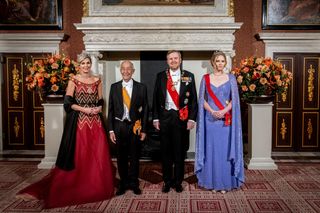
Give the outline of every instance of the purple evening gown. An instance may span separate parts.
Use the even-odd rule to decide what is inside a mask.
[[[206,100],[212,109],[219,110],[208,93],[203,79],[201,83],[199,102],[199,108],[197,132],[196,159],[195,170],[198,180],[198,185],[207,189],[222,190],[231,190],[235,188],[239,188],[242,184],[244,178],[243,171],[242,146],[242,138],[241,131],[239,132],[239,126],[235,129],[230,126],[224,126],[224,120],[215,119],[212,115],[203,108],[203,100]],[[238,102],[232,95],[232,84],[231,82],[235,80],[233,75],[229,75],[229,81],[217,87],[216,87],[210,83],[211,88],[221,103],[225,106],[227,101]],[[237,115],[231,119],[233,127],[240,124],[240,131],[241,129],[240,119]],[[232,115],[233,117],[238,109],[236,103],[232,103]],[[237,173],[235,173],[235,166],[239,167]],[[237,139],[233,136],[237,134]],[[238,160],[238,164],[234,163]]]

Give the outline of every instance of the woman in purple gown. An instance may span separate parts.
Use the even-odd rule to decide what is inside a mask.
[[[201,82],[199,96],[199,108],[197,121],[196,146],[195,172],[197,176],[199,186],[213,191],[214,192],[219,191],[222,193],[240,187],[244,181],[243,149],[242,140],[242,134],[239,97],[237,83],[233,74],[225,74],[223,71],[227,63],[225,54],[221,52],[216,52],[212,55],[211,62],[213,69],[213,73],[204,75]]]

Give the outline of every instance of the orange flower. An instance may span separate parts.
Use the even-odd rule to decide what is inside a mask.
[[[260,81],[261,84],[264,85],[268,82],[266,78],[261,78]]]
[[[242,100],[250,100],[253,96],[268,95],[273,95],[282,93],[286,89],[290,83],[292,79],[292,73],[282,68],[284,67],[278,60],[273,60],[269,57],[264,58],[262,57],[250,57],[242,60],[241,59],[240,68],[234,68],[231,73],[232,73],[236,76],[237,82],[240,88],[239,93]]]
[[[59,67],[60,66],[56,63],[53,63],[51,66],[52,69],[58,69]]]
[[[69,58],[65,58],[63,62],[65,64],[63,65],[69,66],[71,64],[71,60]]]
[[[54,54],[54,58],[58,60],[61,59],[61,55],[60,54],[56,54],[55,56]]]
[[[269,57],[265,58],[265,60],[263,62],[265,65],[269,67],[272,63],[272,59]]]
[[[243,92],[244,91],[248,91],[248,87],[246,85],[242,85],[244,86],[241,86]]]
[[[255,84],[251,84],[249,87],[250,91],[255,91],[256,85]]]
[[[63,71],[65,72],[69,72],[70,68],[68,67],[64,67]]]
[[[276,82],[278,86],[281,86],[282,84],[282,82],[279,78]]]
[[[250,69],[248,67],[244,67],[243,72],[245,72],[246,73],[250,71]]]
[[[58,80],[56,76],[54,76],[50,78],[50,82],[53,84],[55,84]]]
[[[53,59],[52,57],[48,59],[49,63],[52,64],[55,62],[54,57]]]
[[[26,83],[28,90],[37,90],[41,98],[41,93],[49,94],[53,92],[61,94],[61,92],[65,91],[69,78],[76,73],[76,69],[75,65],[76,63],[69,58],[62,54],[57,54],[53,55],[47,55],[46,58],[39,60],[34,60],[32,64],[28,64],[28,74],[26,78]]]
[[[59,86],[58,86],[55,84],[54,83],[51,87],[51,90],[55,92],[57,92],[59,90]]]

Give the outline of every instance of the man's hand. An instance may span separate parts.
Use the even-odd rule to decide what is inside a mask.
[[[142,132],[141,132],[140,136],[140,140],[143,141],[144,141],[146,137],[146,133]]]
[[[112,142],[112,143],[116,144],[116,137],[114,132],[110,132],[110,138]]]
[[[189,120],[187,123],[187,130],[190,130],[194,128],[195,126],[195,122]]]
[[[153,126],[158,130],[160,130],[160,122],[158,121],[153,121]]]

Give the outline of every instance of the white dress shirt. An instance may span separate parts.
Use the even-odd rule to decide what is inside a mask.
[[[128,82],[122,81],[122,88],[125,88],[127,91],[130,98],[131,100],[132,95],[133,81],[131,78]],[[124,115],[123,113],[122,121],[126,119],[130,121],[129,112],[129,110],[125,104],[123,104],[124,108]]]
[[[174,84],[175,89],[178,93],[179,95],[181,80],[181,73],[180,69],[173,71],[170,69],[169,73],[170,73],[172,80]],[[173,101],[171,96],[168,91],[167,89],[166,91],[166,97],[165,108],[168,110],[172,109],[177,110],[179,110],[178,109]]]

